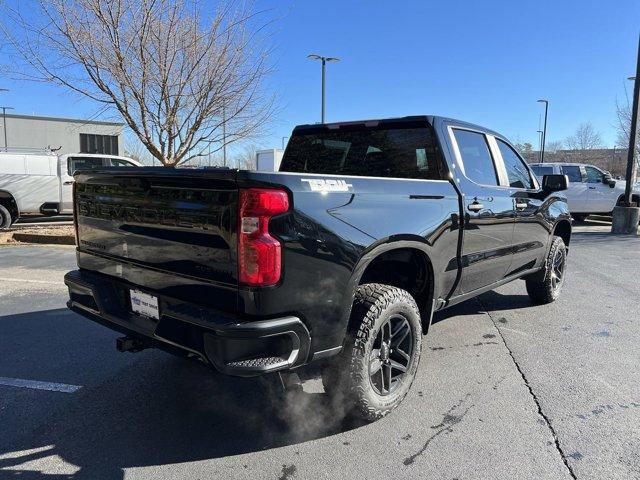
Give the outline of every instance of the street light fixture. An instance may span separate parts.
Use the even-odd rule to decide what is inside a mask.
[[[8,149],[7,140],[6,114],[6,110],[11,110],[14,108],[12,107],[0,106],[2,110],[3,123],[4,137],[4,143],[5,151],[9,150]]]
[[[544,157],[546,141],[547,122],[548,104],[549,104],[548,100],[544,99],[540,99],[536,101],[539,103],[543,103],[545,104],[545,108],[544,123],[542,137],[541,159],[540,163],[544,163]]]
[[[321,98],[321,123],[324,124],[325,122],[325,70],[327,62],[337,62],[341,60],[336,57],[327,57],[315,54],[311,54],[306,58],[313,60],[318,60],[322,62],[322,75]]]

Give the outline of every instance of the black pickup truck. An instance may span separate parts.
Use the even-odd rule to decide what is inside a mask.
[[[118,349],[131,352],[152,346],[203,361],[224,374],[247,376],[294,369],[322,359],[324,389],[331,395],[338,392],[367,420],[379,418],[397,406],[409,390],[420,359],[422,335],[427,332],[434,312],[516,279],[524,279],[532,301],[540,303],[555,301],[562,287],[572,222],[561,191],[568,187],[565,175],[545,175],[540,182],[508,141],[498,133],[467,123],[431,115],[393,119],[299,126],[294,129],[278,173],[222,169],[195,170],[154,168],[116,169],[78,172],[75,177],[75,215],[78,269],[65,275],[71,310],[126,335],[118,340]]]

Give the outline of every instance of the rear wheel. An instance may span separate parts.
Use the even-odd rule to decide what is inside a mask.
[[[382,417],[398,406],[407,394],[414,379],[421,353],[422,333],[419,310],[413,298],[408,292],[398,288],[380,284],[366,284],[358,287],[352,311],[346,346],[334,363],[323,372],[323,382],[327,393],[348,403],[355,413],[367,421],[373,421]]]
[[[10,213],[7,208],[2,205],[0,205],[0,229],[7,229],[11,226],[12,222],[12,217]]]
[[[559,297],[564,281],[567,253],[566,247],[561,237],[554,236],[546,261],[544,270],[530,278],[526,279],[526,289],[531,299],[538,303],[550,303],[554,301]]]

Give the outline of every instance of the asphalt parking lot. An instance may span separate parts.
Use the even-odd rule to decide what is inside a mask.
[[[520,281],[439,314],[426,340],[418,376],[407,399],[395,413],[371,425],[361,425],[345,419],[342,411],[327,403],[318,379],[307,379],[303,395],[282,397],[276,378],[236,379],[213,374],[202,366],[151,349],[137,354],[118,354],[114,346],[117,334],[65,310],[66,292],[61,276],[76,264],[73,246],[0,246],[0,478],[48,479],[233,478],[297,479],[316,478],[525,479],[640,479],[640,333],[638,329],[640,253],[640,238],[609,236],[608,229],[591,222],[576,228],[570,251],[567,278],[562,298],[549,306],[532,306]]]

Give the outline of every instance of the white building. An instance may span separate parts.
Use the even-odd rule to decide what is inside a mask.
[[[260,150],[256,152],[256,169],[259,171],[266,171],[275,172],[279,171],[280,165],[284,154],[284,150],[280,149],[269,149],[265,150]]]
[[[15,114],[8,114],[3,118],[0,111],[0,148],[59,149],[56,153],[60,154],[73,153],[97,153],[117,155],[123,154],[123,124],[121,123],[50,117],[34,116]]]

